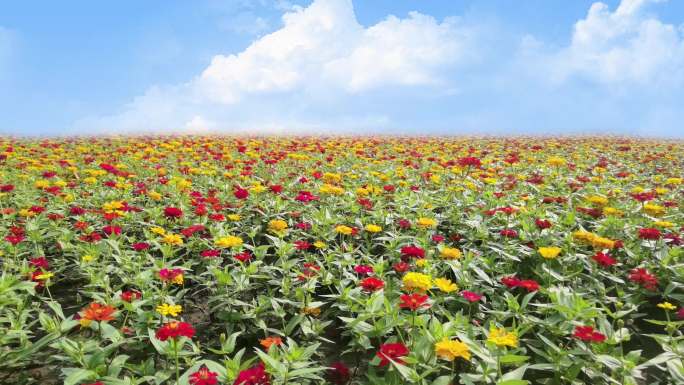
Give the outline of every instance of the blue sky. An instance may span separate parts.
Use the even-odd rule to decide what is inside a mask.
[[[456,134],[550,134],[611,133],[684,138],[684,2],[675,0],[569,1],[446,0],[438,1],[398,0],[326,0],[304,1],[266,0],[129,1],[107,2],[78,1],[50,2],[29,0],[3,3],[0,17],[0,134],[55,135],[167,132]]]

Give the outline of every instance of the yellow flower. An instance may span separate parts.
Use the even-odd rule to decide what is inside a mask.
[[[646,213],[653,216],[660,216],[664,214],[666,210],[665,207],[656,204],[650,203],[646,203],[643,208]]]
[[[504,329],[506,328],[491,328],[487,341],[493,343],[497,346],[501,347],[502,346],[517,347],[518,341],[517,334],[514,332],[509,332]]]
[[[239,246],[243,244],[243,240],[239,237],[230,235],[228,236],[222,237],[218,239],[215,241],[215,245],[219,247],[224,247],[228,248],[236,246]]]
[[[45,273],[40,274],[36,276],[35,275],[35,279],[40,280],[47,280],[55,275],[51,272],[47,272]]]
[[[620,210],[612,207],[606,207],[604,208],[603,209],[603,214],[609,216],[621,216],[623,215],[623,211]]]
[[[231,221],[239,221],[241,218],[242,217],[238,214],[230,214],[226,217]]]
[[[663,309],[667,311],[674,310],[676,309],[676,306],[669,302],[662,302],[657,305],[658,307]]]
[[[372,233],[377,233],[381,231],[382,231],[382,227],[377,225],[371,224],[369,224],[365,226],[365,230]]]
[[[160,227],[154,227],[150,229],[151,232],[162,236],[165,235],[166,235],[166,230]]]
[[[552,166],[562,166],[566,164],[566,160],[564,158],[558,157],[552,157],[548,159],[547,163]]]
[[[653,223],[655,226],[665,228],[671,228],[675,226],[676,226],[676,224],[672,222],[664,221],[657,221]]]
[[[444,259],[456,259],[461,258],[462,254],[460,250],[456,248],[445,247],[441,249],[440,254]]]
[[[594,247],[598,249],[610,249],[614,248],[615,244],[615,242],[607,238],[602,237],[598,236],[595,236],[592,240],[591,242]]]
[[[318,189],[322,193],[334,195],[340,195],[344,194],[345,190],[341,187],[330,184],[325,184]]]
[[[280,233],[287,229],[288,225],[286,221],[278,219],[275,219],[268,222],[268,230],[275,233]]]
[[[427,228],[436,226],[437,222],[433,219],[424,217],[422,217],[417,220],[417,225],[422,228]]]
[[[450,280],[445,278],[438,278],[434,280],[434,284],[443,292],[448,293],[458,290],[458,286]]]
[[[353,230],[351,227],[344,225],[339,225],[335,227],[335,231],[340,234],[346,235],[350,235],[351,234]]]
[[[562,249],[558,247],[541,247],[537,249],[541,256],[547,259],[553,259],[557,257],[560,253]]]
[[[310,315],[316,317],[320,316],[321,311],[320,307],[306,307],[302,309],[302,313],[306,315]]]
[[[111,213],[119,210],[124,207],[123,202],[121,201],[109,201],[111,202],[107,202],[102,206],[102,210],[108,213]]]
[[[94,260],[94,256],[90,255],[85,255],[81,257],[84,262],[90,262]]]
[[[427,266],[428,262],[427,260],[423,259],[418,259],[416,262],[416,266],[422,268],[426,266]]]
[[[184,283],[184,276],[181,272],[181,274],[177,274],[173,279],[172,281],[174,284],[181,285]]]
[[[435,352],[438,357],[448,361],[453,361],[455,358],[460,357],[466,360],[470,360],[471,356],[468,346],[464,343],[458,340],[450,340],[446,337],[435,344]]]
[[[322,249],[326,247],[327,246],[325,242],[318,240],[313,243],[313,246],[318,249]]]
[[[177,234],[166,234],[163,238],[163,242],[170,245],[174,245],[179,246],[184,244],[183,240],[181,236]]]
[[[152,199],[156,201],[158,201],[162,199],[162,195],[159,193],[154,191],[150,191],[149,193],[148,191],[148,196]]]
[[[414,272],[407,272],[402,279],[404,289],[409,290],[409,291],[414,290],[423,292],[429,290],[432,286],[432,280],[430,275]]]
[[[170,305],[166,303],[157,306],[156,309],[157,312],[164,316],[168,316],[170,315],[174,317],[178,316],[182,311],[182,306],[180,305]]]
[[[587,201],[595,205],[601,206],[605,206],[608,202],[608,199],[602,196],[594,195],[587,198]]]

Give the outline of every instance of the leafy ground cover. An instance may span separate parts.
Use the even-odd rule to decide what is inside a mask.
[[[0,384],[245,384],[500,384],[671,384],[684,382],[682,327],[683,323],[682,204],[683,142],[612,138],[288,138],[152,137],[144,138],[0,139],[0,261]]]

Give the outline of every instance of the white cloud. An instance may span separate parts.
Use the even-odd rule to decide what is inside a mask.
[[[618,7],[612,12],[605,3],[597,2],[592,4],[586,17],[575,24],[570,45],[548,57],[544,64],[550,72],[553,80],[563,82],[576,74],[601,83],[614,84],[644,84],[681,82],[684,68],[684,37],[680,28],[671,24],[664,23],[654,16],[647,14],[645,9],[648,4],[660,2],[660,0],[622,0]]]
[[[390,87],[433,86],[440,85],[450,89],[443,75],[447,70],[469,58],[468,47],[473,41],[471,32],[451,18],[440,22],[429,16],[412,11],[406,18],[389,16],[376,24],[366,28],[357,21],[351,0],[316,0],[306,8],[281,4],[288,10],[283,16],[283,27],[256,40],[243,51],[236,54],[214,56],[207,68],[194,79],[185,84],[168,87],[153,87],[125,107],[122,113],[107,117],[88,118],[78,122],[77,127],[96,126],[109,129],[142,130],[168,130],[168,125],[191,120],[198,115],[213,121],[215,127],[236,124],[235,119],[254,119],[243,114],[244,110],[258,110],[257,106],[266,104],[263,98],[281,98],[281,105],[286,105],[289,98],[298,98],[302,105],[316,104],[321,100],[350,97],[362,93]],[[370,120],[366,117],[360,119],[366,122]],[[263,117],[256,111],[256,118]],[[282,106],[276,106],[276,110],[282,110]]]
[[[217,55],[196,82],[202,93],[208,96],[212,101],[229,104],[238,102],[244,95],[284,92],[307,88],[313,85],[356,92],[389,85],[419,85],[434,84],[439,81],[439,70],[463,57],[467,34],[459,31],[452,19],[439,23],[432,17],[413,12],[405,20],[392,16],[366,29],[357,22],[351,0],[317,0],[307,8],[296,8],[283,16],[284,27],[256,41],[241,53],[233,55]]]

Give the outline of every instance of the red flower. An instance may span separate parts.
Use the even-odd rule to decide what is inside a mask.
[[[142,251],[147,249],[151,246],[147,243],[143,242],[139,242],[134,244],[133,243],[132,248],[136,251]]]
[[[171,281],[172,281],[178,277],[178,276],[183,274],[183,269],[179,268],[170,269],[166,268],[164,268],[159,271],[159,276],[161,280],[166,282]]]
[[[172,207],[167,207],[164,209],[164,213],[165,217],[174,219],[182,217],[183,213],[183,212],[180,208]]]
[[[445,240],[445,237],[439,234],[433,234],[431,238],[433,242],[438,243],[439,243]]]
[[[476,168],[481,166],[481,162],[479,158],[473,157],[465,157],[458,159],[458,165],[462,167],[476,167]]]
[[[519,285],[521,287],[525,289],[529,292],[533,292],[539,290],[540,286],[539,283],[534,280],[522,280]]]
[[[19,243],[23,241],[26,238],[22,235],[9,235],[5,237],[5,240],[15,246]]]
[[[411,223],[409,220],[405,219],[401,219],[398,221],[398,225],[400,228],[405,230],[411,228]]]
[[[239,261],[244,263],[250,261],[252,257],[251,253],[247,250],[244,251],[233,256],[233,258]]]
[[[661,235],[661,233],[658,229],[654,228],[643,228],[638,230],[638,236],[640,239],[649,240],[656,240],[660,239]]]
[[[400,252],[401,252],[402,259],[412,258],[416,258],[421,259],[425,257],[425,251],[421,248],[417,246],[413,245],[408,245],[410,246],[405,246],[401,248]]]
[[[341,362],[331,363],[326,376],[328,381],[336,385],[342,385],[347,384],[351,377],[349,368],[343,363]]]
[[[656,196],[654,192],[641,192],[643,193],[638,193],[632,194],[632,197],[636,200],[640,202],[643,202],[655,199],[655,195]]]
[[[265,370],[264,363],[259,363],[259,364],[248,369],[241,371],[232,385],[270,385],[270,379],[269,375]]]
[[[236,187],[234,193],[235,198],[242,200],[247,198],[249,195],[249,191],[240,187]]]
[[[142,294],[138,291],[134,290],[126,290],[121,293],[120,297],[123,301],[127,302],[131,302],[134,300],[140,299]]]
[[[509,277],[505,277],[501,279],[501,283],[502,283],[510,289],[516,288],[516,287],[520,286],[521,280],[515,277],[516,276],[513,276]]]
[[[639,284],[646,289],[651,291],[655,291],[657,289],[658,283],[657,279],[654,275],[650,273],[644,268],[636,268],[631,270],[628,277],[630,281]]]
[[[307,203],[319,199],[319,197],[314,195],[307,191],[300,191],[296,197],[295,196],[295,200],[305,203]]]
[[[500,231],[500,235],[507,238],[517,238],[518,236],[518,232],[512,229],[504,229]]]
[[[535,221],[536,226],[541,230],[550,228],[552,225],[552,224],[549,220],[537,219]]]
[[[605,267],[609,267],[616,264],[617,263],[616,259],[612,258],[608,253],[598,252],[592,256],[592,259],[602,266]]]
[[[364,276],[370,275],[374,272],[373,267],[366,265],[358,265],[354,267],[354,271],[358,274]]]
[[[682,319],[684,319],[684,307],[678,310],[676,314],[677,314],[677,318]]]
[[[78,215],[82,215],[86,213],[86,210],[83,208],[76,206],[72,206],[69,211],[71,215],[78,216]]]
[[[36,257],[29,260],[29,265],[36,268],[41,268],[45,270],[49,270],[49,263],[46,257]]]
[[[209,249],[201,252],[200,255],[203,257],[211,258],[212,257],[218,257],[222,251],[213,249]]]
[[[192,385],[214,385],[218,384],[217,373],[209,371],[207,367],[203,365],[197,372],[190,374],[189,379],[189,383]]]
[[[402,261],[402,262],[395,263],[393,266],[393,269],[398,273],[403,273],[409,270],[410,269],[410,265],[407,263]]]
[[[577,326],[572,336],[586,342],[591,342],[600,343],[606,340],[606,336],[601,333],[597,331],[591,326]]]
[[[367,292],[373,292],[381,289],[384,287],[384,283],[385,282],[380,279],[373,277],[370,277],[366,278],[360,282],[361,287]]]
[[[295,227],[301,230],[307,231],[311,229],[311,224],[304,222],[300,222],[296,224]]]
[[[283,190],[283,186],[281,185],[271,185],[269,188],[271,192],[278,194],[282,192]]]
[[[308,250],[312,245],[308,242],[304,240],[299,240],[294,242],[295,247],[297,250],[304,251]]]
[[[400,343],[389,343],[381,345],[380,350],[375,355],[381,359],[379,366],[383,367],[389,364],[390,360],[400,364],[406,363],[401,359],[409,354],[409,350],[404,344]]]
[[[164,324],[155,334],[156,338],[162,341],[165,341],[170,338],[175,339],[182,336],[189,338],[193,337],[195,333],[195,330],[189,323],[176,321],[172,321]]]
[[[401,302],[399,306],[403,309],[408,309],[412,311],[415,311],[421,308],[429,308],[430,304],[427,302],[429,298],[429,295],[424,295],[417,293],[413,293],[411,294],[402,294],[400,297]]]
[[[109,236],[114,235],[120,235],[122,231],[121,227],[110,225],[108,226],[106,226],[102,229],[105,235]]]
[[[513,275],[509,277],[505,277],[501,279],[501,283],[502,283],[510,289],[513,289],[517,287],[521,287],[525,289],[529,292],[531,292],[539,290],[540,286],[535,280],[521,280]]]
[[[476,293],[469,291],[465,290],[461,292],[461,296],[471,303],[479,301],[482,297],[483,296]]]

